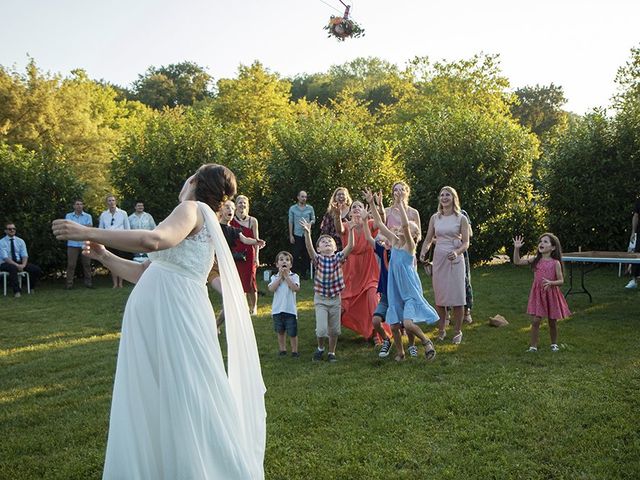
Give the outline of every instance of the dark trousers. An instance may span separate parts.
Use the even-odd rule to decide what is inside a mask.
[[[0,271],[4,271],[9,273],[9,283],[13,289],[14,293],[21,292],[18,279],[18,269],[15,265],[7,263],[2,263],[0,266]],[[33,290],[36,287],[38,280],[42,273],[40,267],[34,264],[28,263],[23,270],[29,273],[30,279],[30,285]]]
[[[299,275],[301,279],[304,277],[308,277],[309,273],[310,261],[306,247],[305,238],[301,236],[294,235],[294,249],[293,253],[294,259],[293,270]]]
[[[73,284],[78,258],[80,256],[83,272],[83,279],[86,286],[92,286],[91,267],[91,260],[89,257],[82,255],[82,247],[67,247],[67,255],[68,259],[66,275],[66,286],[71,287]]]

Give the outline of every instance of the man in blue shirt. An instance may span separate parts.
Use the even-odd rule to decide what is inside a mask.
[[[4,271],[9,273],[9,282],[16,298],[21,296],[21,290],[18,279],[18,273],[25,271],[29,274],[31,289],[33,291],[42,272],[39,266],[28,262],[28,254],[25,242],[20,238],[16,236],[16,228],[14,222],[6,222],[5,229],[6,236],[0,239],[0,271]]]
[[[295,271],[301,279],[307,276],[310,268],[310,261],[305,244],[304,230],[300,225],[300,220],[304,219],[312,225],[315,223],[315,213],[313,207],[307,204],[307,193],[304,191],[300,191],[297,197],[297,203],[290,207],[288,213],[288,222],[290,243],[294,246],[293,249],[294,262],[293,267]]]
[[[78,258],[80,258],[83,270],[83,275],[84,285],[88,288],[92,288],[91,261],[89,257],[82,255],[83,241],[67,241],[67,261],[66,281],[65,288],[69,290],[73,287],[73,282]],[[65,219],[92,228],[93,224],[91,215],[83,211],[83,201],[77,198],[74,204],[74,211],[66,214]]]

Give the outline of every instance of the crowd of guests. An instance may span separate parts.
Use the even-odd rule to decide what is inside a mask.
[[[277,254],[268,288],[273,293],[272,316],[278,338],[279,356],[287,356],[286,337],[290,338],[292,356],[298,357],[296,293],[299,289],[301,279],[313,277],[317,346],[312,360],[323,360],[326,349],[328,361],[337,361],[336,345],[343,326],[373,341],[380,347],[378,355],[383,358],[388,356],[394,344],[398,361],[405,358],[402,336],[407,335],[409,356],[418,357],[417,338],[424,347],[424,355],[429,361],[435,357],[434,343],[424,333],[420,325],[438,324],[438,340],[445,341],[450,320],[453,324],[452,344],[461,344],[464,323],[472,323],[471,312],[473,301],[468,250],[473,232],[468,214],[462,208],[455,188],[444,186],[439,193],[437,211],[430,216],[421,250],[416,252],[423,233],[420,212],[409,205],[410,186],[400,180],[392,185],[392,204],[385,208],[382,193],[362,192],[363,201],[353,199],[347,187],[337,187],[331,196],[320,225],[320,235],[314,244],[311,233],[317,217],[305,191],[300,191],[288,212],[288,231],[292,252],[282,251]],[[260,264],[259,253],[265,242],[259,238],[258,220],[249,214],[249,198],[240,194],[233,200],[226,200],[217,213],[224,236],[231,250],[251,314],[257,314],[257,268]],[[6,272],[15,296],[21,296],[21,276],[28,273],[32,291],[37,285],[42,269],[30,262],[25,242],[16,235],[16,225],[10,222],[5,225],[6,236],[0,240],[0,271]],[[117,207],[117,198],[110,194],[106,199],[106,209],[99,215],[98,228],[108,230],[154,230],[157,222],[144,209],[144,201],[136,201],[132,215]],[[84,287],[93,288],[90,257],[82,254],[83,242],[68,240],[65,289],[72,289],[79,258],[82,267]],[[557,346],[556,320],[570,315],[563,298],[556,291],[552,313],[532,307],[536,332],[541,318],[548,317],[552,326],[552,344]],[[84,226],[93,226],[92,216],[85,212],[82,200],[77,199],[65,219]],[[551,233],[540,239],[538,254],[549,253],[549,258],[562,259],[559,241]],[[433,282],[433,306],[424,298],[421,280],[416,272],[420,262]],[[539,286],[543,290],[563,284],[562,271],[554,266]],[[147,260],[146,254],[109,249],[114,255],[142,263]],[[220,276],[215,262],[207,282],[221,294]],[[539,258],[513,258],[516,264],[539,264]],[[112,271],[113,289],[122,287],[124,279]],[[516,253],[523,242],[517,237],[513,242]],[[537,348],[537,332],[531,343],[531,348]],[[225,318],[222,311],[217,322],[219,328]]]
[[[444,340],[450,314],[454,321],[453,344],[462,342],[462,325],[464,321],[471,323],[472,292],[467,251],[472,228],[467,215],[462,213],[456,191],[450,187],[444,187],[440,193],[438,210],[430,218],[427,236],[419,256],[432,275],[435,298],[435,310],[425,298],[417,268],[416,247],[421,238],[420,213],[409,205],[410,188],[405,182],[396,182],[392,187],[393,204],[387,208],[383,205],[381,193],[363,192],[364,201],[354,200],[346,187],[339,187],[333,192],[320,226],[320,235],[314,245],[311,232],[316,219],[313,207],[307,203],[307,193],[301,190],[288,213],[288,229],[293,252],[281,251],[276,258],[276,272],[270,279],[269,290],[274,292],[272,312],[281,357],[287,355],[285,334],[291,338],[292,356],[298,357],[295,294],[310,268],[313,269],[317,348],[313,355],[314,360],[337,361],[336,346],[343,326],[380,345],[379,357],[387,357],[395,343],[397,361],[405,358],[402,334],[407,334],[409,356],[419,356],[415,340],[420,340],[428,361],[436,357],[433,342],[425,335],[420,325],[439,323],[439,340]],[[432,262],[428,260],[431,246],[435,246]]]

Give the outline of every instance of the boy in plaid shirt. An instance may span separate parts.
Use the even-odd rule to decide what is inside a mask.
[[[314,248],[311,236],[311,224],[303,218],[299,224],[303,227],[306,247],[315,269],[314,282],[314,303],[316,315],[316,332],[318,347],[313,356],[313,361],[321,361],[324,354],[325,340],[328,336],[328,350],[327,361],[332,362],[337,361],[335,351],[338,337],[340,333],[341,301],[340,293],[345,287],[343,274],[341,266],[353,248],[354,240],[353,224],[348,224],[349,232],[348,243],[342,251],[336,253],[336,242],[330,235],[321,235],[317,242],[317,253]]]

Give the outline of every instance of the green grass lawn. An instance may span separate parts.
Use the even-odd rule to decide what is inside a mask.
[[[606,267],[589,274],[587,282],[595,298],[591,305],[585,295],[568,297],[574,317],[559,323],[560,353],[551,353],[546,325],[541,332],[540,352],[527,354],[529,326],[524,312],[533,274],[526,268],[501,265],[474,269],[473,282],[476,298],[473,324],[466,328],[462,345],[436,341],[436,362],[426,363],[423,356],[400,363],[379,359],[372,345],[346,330],[338,343],[338,364],[310,362],[315,345],[311,284],[306,281],[298,297],[301,359],[279,358],[270,316],[270,295],[260,297],[260,314],[254,321],[267,391],[268,433],[265,466],[267,479],[510,479],[640,479],[640,291],[624,291],[627,278],[617,278],[615,267]],[[97,289],[64,291],[61,283],[44,283],[35,295],[0,298],[0,479],[97,479],[101,477],[121,318],[130,288],[111,290],[109,278],[97,279]],[[487,325],[488,316],[503,314],[511,324],[498,330]],[[433,299],[431,284],[423,279],[428,301]],[[428,334],[435,338],[435,327]]]

